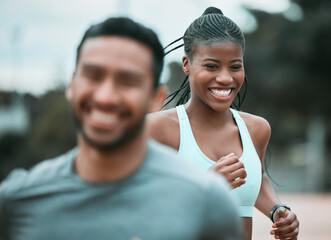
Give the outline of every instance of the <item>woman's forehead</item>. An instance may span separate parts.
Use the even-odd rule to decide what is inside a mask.
[[[243,57],[243,52],[241,47],[236,44],[232,42],[212,42],[214,43],[204,44],[200,44],[195,47],[193,51],[193,57],[197,57],[199,55],[206,55],[213,56],[224,55],[228,55],[236,57]]]

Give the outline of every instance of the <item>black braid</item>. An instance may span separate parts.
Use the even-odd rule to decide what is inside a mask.
[[[213,14],[219,14],[223,15],[223,12],[219,9],[215,7],[208,7],[204,12],[202,15]]]
[[[164,57],[165,56],[175,50],[183,46],[184,46],[184,44],[180,44],[182,45],[177,46],[170,50],[164,53]],[[165,48],[164,47],[164,49],[165,49]]]
[[[165,47],[164,46],[164,50],[175,43],[183,39],[183,37],[181,37],[177,39],[172,42]]]
[[[237,94],[235,101],[231,104],[231,107],[235,109],[240,110],[242,104],[244,99],[245,99],[246,94],[248,85],[248,81],[246,76],[245,75],[243,84],[240,90]],[[241,93],[242,91],[242,95],[241,97]]]
[[[233,42],[244,51],[245,49],[245,39],[239,27],[230,19],[223,15],[222,11],[220,9],[213,7],[209,7],[204,11],[203,15],[191,23],[191,24],[187,29],[183,37],[177,39],[165,47],[166,48],[183,39],[184,43],[177,46],[167,51],[165,55],[183,46],[186,56],[191,59],[197,46],[203,44],[209,45],[216,42]],[[190,96],[190,89],[188,77],[186,77],[179,89],[168,96],[166,100],[165,106],[171,102],[177,95],[181,94],[179,99],[176,104],[176,106],[186,103]],[[239,110],[245,97],[247,89],[247,78],[245,77],[242,90],[237,95],[235,101],[230,106]]]
[[[172,102],[177,95],[181,93],[179,92],[183,92],[180,98],[176,104],[176,106],[183,104],[187,102],[189,98],[189,95],[185,93],[187,92],[190,93],[190,88],[188,78],[188,76],[186,76],[183,82],[179,88],[179,89],[167,96],[166,100],[166,104],[165,102],[164,107],[168,105],[171,101]]]

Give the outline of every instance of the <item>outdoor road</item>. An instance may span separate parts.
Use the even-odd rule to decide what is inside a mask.
[[[300,231],[298,240],[331,240],[331,194],[278,194],[280,200],[291,207],[293,211],[297,214],[300,224]],[[269,233],[271,229],[272,223],[268,218],[255,209],[254,211],[253,236],[252,240],[271,240],[275,238]]]

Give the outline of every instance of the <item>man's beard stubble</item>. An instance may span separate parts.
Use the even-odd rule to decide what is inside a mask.
[[[118,148],[135,139],[142,131],[144,126],[145,120],[145,114],[142,115],[136,123],[132,126],[131,126],[124,130],[124,131],[118,138],[105,142],[99,143],[90,138],[86,133],[83,128],[83,126],[82,122],[77,116],[73,108],[72,104],[70,104],[69,109],[70,115],[73,115],[72,116],[77,133],[81,133],[84,139],[91,145],[101,150],[112,150]]]

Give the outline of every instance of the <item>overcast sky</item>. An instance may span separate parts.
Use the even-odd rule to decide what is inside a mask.
[[[273,13],[289,11],[291,5],[288,0],[0,0],[0,90],[15,90],[19,92],[30,92],[36,94],[41,94],[59,84],[68,84],[74,67],[75,49],[87,27],[110,16],[128,16],[156,31],[164,45],[181,36],[192,21],[201,15],[208,6],[220,7],[225,15],[235,21],[244,32],[254,31],[257,27],[255,20],[243,7],[243,5]],[[180,60],[182,55],[182,49],[166,57],[166,61]],[[168,73],[165,71],[164,77]]]

